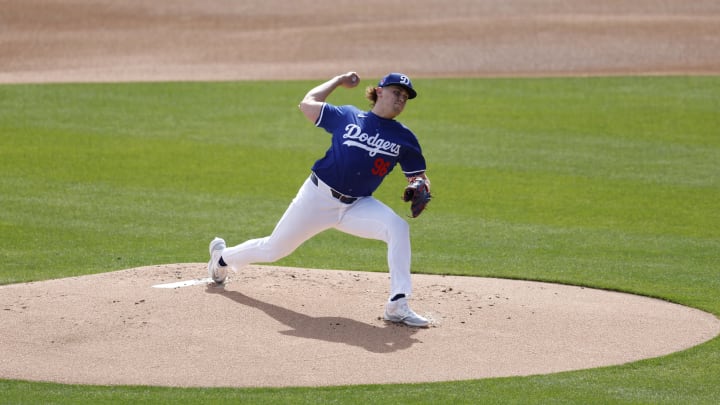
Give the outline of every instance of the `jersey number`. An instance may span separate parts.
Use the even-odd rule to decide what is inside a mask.
[[[377,158],[374,163],[374,167],[372,170],[372,174],[382,177],[386,175],[392,162],[388,162],[381,158]]]

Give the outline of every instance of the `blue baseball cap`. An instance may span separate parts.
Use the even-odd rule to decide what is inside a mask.
[[[413,88],[411,81],[409,77],[401,73],[390,73],[382,79],[380,81],[378,84],[379,87],[385,87],[391,85],[396,85],[404,88],[408,93],[408,99],[414,99],[417,95],[416,91]]]

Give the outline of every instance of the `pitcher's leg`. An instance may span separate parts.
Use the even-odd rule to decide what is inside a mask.
[[[319,194],[315,185],[308,180],[304,184],[275,227],[271,235],[263,238],[252,239],[235,246],[226,248],[222,254],[223,261],[236,270],[252,263],[270,263],[278,260],[288,255],[309,238],[337,223],[337,210],[328,209],[326,200]]]
[[[385,204],[372,197],[367,197],[360,200],[353,206],[349,208],[336,228],[341,231],[360,237],[381,240],[387,243],[387,261],[391,278],[390,293],[391,298],[401,293],[408,297],[412,294],[411,271],[411,249],[409,229],[408,223]]]

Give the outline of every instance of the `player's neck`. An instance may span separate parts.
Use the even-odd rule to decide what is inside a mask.
[[[393,110],[380,108],[377,104],[372,108],[371,112],[377,116],[378,116],[385,119],[394,119],[400,114]]]

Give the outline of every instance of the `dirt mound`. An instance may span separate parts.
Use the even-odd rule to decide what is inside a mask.
[[[719,319],[700,311],[642,297],[550,284],[503,280],[415,275],[415,310],[435,320],[432,329],[413,329],[380,321],[388,282],[386,274],[280,268],[255,266],[240,273],[225,289],[209,288],[203,283],[177,288],[152,288],[156,285],[195,280],[205,273],[203,264],[178,264],[140,268],[91,276],[1,287],[0,377],[88,384],[138,384],[180,386],[276,386],[419,382],[547,373],[623,363],[674,352],[708,340],[720,333]],[[230,0],[90,1],[4,0],[0,24],[0,83],[329,78],[352,69],[365,78],[378,78],[390,71],[404,71],[414,78],[497,75],[682,74],[720,73],[717,28],[720,24],[720,3],[714,0],[686,1],[641,0],[630,2],[489,0],[459,0],[452,3],[424,0],[409,3],[372,0],[362,3],[316,0],[245,2]]]
[[[253,266],[233,276],[225,289],[207,285],[205,264],[175,264],[139,268],[96,275],[0,287],[3,327],[0,333],[0,378],[108,385],[215,386],[309,386],[440,381],[547,373],[619,364],[675,352],[708,340],[720,333],[720,320],[705,312],[644,297],[555,284],[482,278],[414,275],[415,293],[412,308],[433,320],[433,326],[424,330],[388,323],[381,319],[389,283],[388,274]]]

